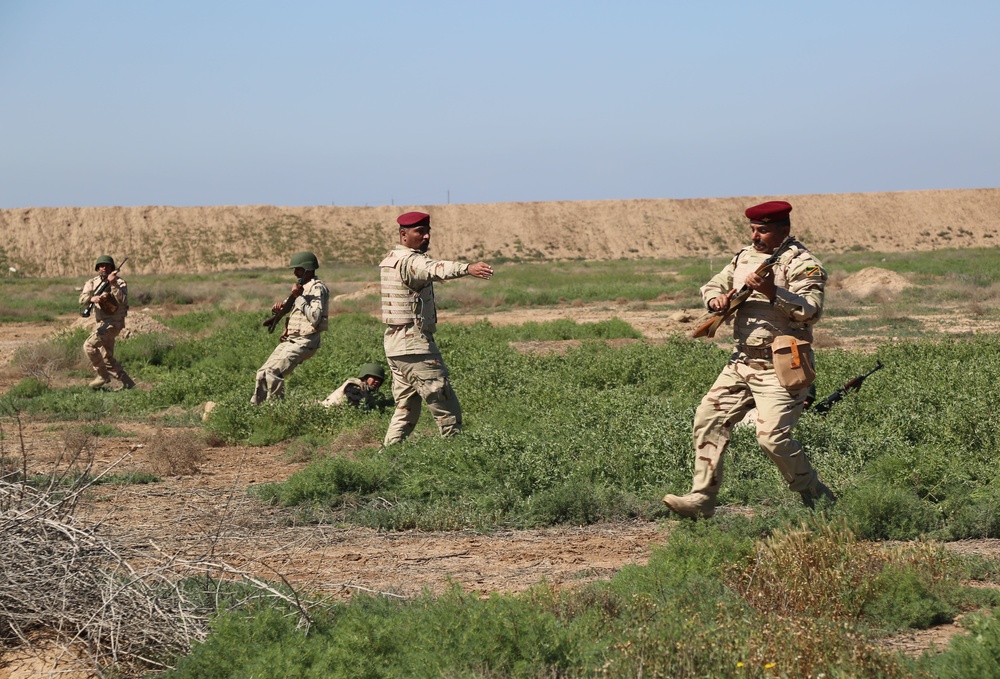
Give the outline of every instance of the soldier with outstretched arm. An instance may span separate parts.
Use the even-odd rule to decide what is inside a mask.
[[[469,263],[433,260],[425,254],[430,246],[431,216],[421,212],[408,212],[398,217],[400,242],[380,264],[382,317],[387,327],[384,334],[384,348],[392,376],[392,391],[396,407],[384,439],[385,446],[401,442],[412,432],[419,418],[423,401],[434,416],[441,436],[451,436],[462,430],[461,406],[449,380],[449,373],[434,339],[437,319],[434,295],[434,282],[469,276],[487,280],[493,276],[493,268],[485,262]]]
[[[726,310],[734,294],[745,285],[753,292],[735,312],[733,330],[737,348],[696,411],[693,427],[695,461],[692,488],[686,496],[666,495],[662,500],[671,510],[684,517],[712,517],[722,480],[723,460],[734,427],[756,405],[758,443],[776,465],[790,490],[800,493],[803,503],[810,507],[820,498],[834,499],[829,489],[821,482],[799,443],[792,438],[792,431],[802,411],[813,379],[812,328],[821,316],[827,274],[818,260],[800,242],[790,238],[790,204],[783,201],[770,201],[747,209],[752,244],[739,252],[722,271],[700,289],[710,312]],[[782,247],[776,262],[767,271],[757,272],[761,264]]]

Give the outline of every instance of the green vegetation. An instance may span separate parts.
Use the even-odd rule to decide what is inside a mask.
[[[668,676],[672,677],[927,676],[925,667],[984,665],[996,651],[995,624],[990,617],[977,624],[992,631],[991,647],[965,644],[923,666],[874,647],[866,636],[952,619],[958,611],[1000,604],[999,593],[957,585],[959,578],[977,575],[977,565],[922,544],[887,551],[858,542],[843,524],[817,517],[801,525],[732,516],[712,522],[678,524],[663,547],[656,549],[645,567],[626,567],[607,582],[562,592],[543,584],[520,596],[494,595],[485,600],[456,588],[439,597],[427,595],[408,601],[357,595],[349,605],[332,605],[317,611],[307,632],[297,628],[295,616],[273,606],[244,609],[219,617],[209,638],[180,663],[170,677],[243,676],[268,677],[413,677]]]
[[[373,595],[315,609],[308,629],[275,603],[239,606],[219,616],[208,639],[180,663],[173,676],[750,676],[986,676],[1000,656],[996,590],[964,587],[961,580],[1000,581],[997,564],[952,556],[927,541],[1000,536],[1000,471],[997,467],[998,425],[992,411],[1000,378],[1000,340],[989,334],[953,340],[932,335],[934,324],[910,314],[910,303],[941,310],[980,299],[982,316],[996,315],[997,253],[983,250],[894,256],[863,252],[828,259],[841,275],[872,265],[930,277],[932,285],[904,295],[899,303],[862,308],[832,296],[828,332],[894,337],[869,354],[822,348],[817,354],[820,398],[880,361],[887,366],[825,416],[805,413],[795,433],[840,502],[818,514],[803,509],[757,446],[752,426],[735,428],[720,502],[754,509],[750,518],[724,512],[711,521],[677,523],[647,566],[626,568],[607,582],[562,592],[543,584],[523,595],[480,597],[460,590],[403,601]],[[378,444],[392,412],[321,408],[317,403],[365,362],[383,362],[380,323],[359,307],[339,307],[319,353],[290,377],[286,401],[250,407],[254,373],[278,341],[259,327],[268,305],[288,291],[286,272],[141,279],[149,303],[174,307],[162,320],[172,331],[120,341],[118,356],[144,388],[120,392],[94,392],[85,387],[81,329],[18,351],[12,366],[22,374],[0,398],[0,413],[73,424],[86,437],[122,437],[129,421],[188,427],[156,436],[164,475],[195,468],[204,441],[258,445],[287,444],[287,455],[307,464],[284,482],[257,486],[251,492],[299,520],[368,526],[384,530],[480,530],[584,524],[633,518],[666,519],[662,494],[687,491],[692,468],[691,425],[694,409],[727,358],[722,347],[680,338],[650,344],[621,319],[586,325],[568,321],[510,326],[443,324],[437,337],[465,411],[466,432],[442,441],[427,414],[409,442],[381,451]],[[455,309],[633,301],[673,308],[697,306],[696,288],[724,259],[712,261],[504,264],[491,285],[461,280],[442,286],[441,300]],[[964,618],[977,637],[957,639],[945,654],[912,661],[879,649],[872,640],[902,629],[922,629],[974,611]],[[372,278],[369,269],[344,268],[330,284],[347,291]],[[82,480],[69,474],[25,478],[32,486],[56,488]],[[101,483],[154,483],[153,473],[103,476]],[[565,341],[550,352],[522,353],[517,343]],[[22,464],[8,446],[1,461],[16,481]],[[194,434],[205,401],[217,402],[203,433]],[[890,549],[867,540],[916,540]]]

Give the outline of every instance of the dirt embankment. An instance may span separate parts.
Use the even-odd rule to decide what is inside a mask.
[[[1000,240],[1000,188],[882,193],[743,197],[676,200],[672,199],[363,207],[277,207],[273,206],[34,208],[0,210],[0,272],[6,274],[11,266],[28,276],[67,276],[89,271],[96,255],[107,252],[117,257],[130,256],[128,268],[135,273],[175,273],[274,267],[307,244],[325,261],[375,262],[395,240],[394,218],[410,209],[429,211],[435,218],[434,255],[450,259],[576,259],[667,258],[728,253],[746,243],[744,207],[764,200],[782,198],[792,201],[794,232],[819,253],[842,252],[856,247],[884,251],[908,251],[955,247],[995,246]]]

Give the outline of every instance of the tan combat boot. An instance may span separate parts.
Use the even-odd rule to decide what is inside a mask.
[[[666,495],[663,499],[664,504],[674,512],[683,517],[694,518],[708,518],[714,515],[715,511],[715,498],[711,496],[701,493],[690,493],[684,496],[678,496],[670,494]]]
[[[96,390],[100,389],[106,385],[110,382],[110,377],[105,374],[99,374],[89,383],[89,387]]]

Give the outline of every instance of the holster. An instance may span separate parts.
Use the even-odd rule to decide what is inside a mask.
[[[812,362],[812,353],[810,343],[789,335],[782,335],[775,338],[771,346],[772,352],[772,360],[777,378],[782,387],[790,391],[797,391],[812,385],[816,375]]]
[[[98,305],[102,312],[108,315],[112,315],[118,310],[120,305],[117,299],[109,293],[105,293],[100,296]]]

